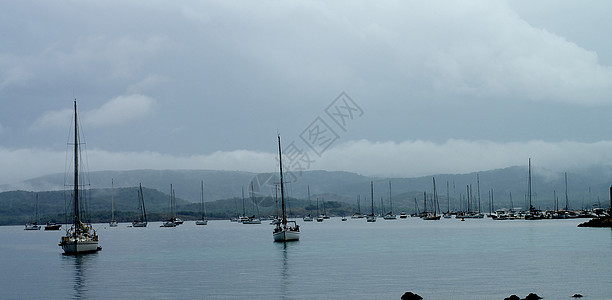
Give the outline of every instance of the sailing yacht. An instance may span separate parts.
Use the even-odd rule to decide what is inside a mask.
[[[304,215],[303,220],[305,222],[312,222],[314,218],[309,214],[305,216]],[[308,202],[310,207],[311,202],[310,195],[310,190],[308,185]]]
[[[369,222],[376,222],[376,216],[374,213],[374,208],[373,191],[373,183],[371,180],[371,214],[368,214],[366,217],[366,221]]]
[[[273,231],[273,237],[275,242],[298,241],[300,232],[299,225],[297,225],[296,221],[289,221],[287,220],[285,200],[284,197],[284,183],[283,179],[282,158],[281,144],[280,135],[278,135],[279,156],[279,160],[281,196],[281,207],[282,215],[280,220],[274,225],[276,225]]]
[[[74,104],[74,166],[73,201],[73,222],[70,228],[66,231],[66,235],[62,237],[59,244],[62,248],[65,254],[78,254],[98,251],[102,249],[98,244],[99,240],[96,232],[90,224],[82,222],[80,216],[80,203],[79,178],[79,137],[77,111],[77,103],[75,99]]]
[[[109,226],[112,227],[117,227],[118,225],[118,224],[114,217],[114,181],[112,178],[111,183],[112,187],[111,196],[111,221],[109,222]]]
[[[390,207],[390,211],[382,217],[384,218],[382,219],[389,220],[396,220],[397,218],[398,217],[394,214],[393,213],[392,199],[391,194],[391,181],[389,181],[389,195]]]
[[[324,216],[319,213],[319,200],[317,197],[317,206],[316,204],[317,212],[316,221],[319,222],[323,222],[324,218]]]
[[[35,217],[35,221],[33,222],[27,223],[24,230],[40,230],[41,228],[41,226],[39,224],[38,205],[38,194],[36,194],[36,198]]]
[[[351,219],[354,219],[363,218],[363,215],[361,214],[360,203],[360,195],[358,195],[357,204],[358,208],[358,212],[354,213],[351,217]]]
[[[140,183],[138,193],[140,215],[138,219],[133,221],[132,223],[132,227],[146,227],[148,225],[144,199],[142,188],[142,186]]]
[[[433,178],[433,195],[432,212],[427,212],[425,216],[424,215],[423,220],[440,220],[441,216],[437,214],[439,204],[438,203],[437,191],[436,190],[435,178]],[[426,201],[426,193],[425,196],[425,210],[427,210]]]
[[[197,220],[196,221],[196,225],[207,225],[207,221],[206,217],[204,200],[203,191],[203,179],[201,182],[201,212],[202,214],[201,219]]]
[[[172,184],[170,186],[171,190],[170,191],[170,204],[171,217],[163,222],[161,226],[159,227],[175,227],[178,225],[176,216],[175,203],[175,196]]]

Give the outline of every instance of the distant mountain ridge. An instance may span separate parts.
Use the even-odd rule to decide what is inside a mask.
[[[370,201],[370,181],[374,182],[375,201],[380,202],[381,197],[388,204],[390,180],[394,206],[413,206],[414,200],[422,201],[423,192],[433,193],[432,177],[435,177],[441,208],[446,208],[447,182],[449,195],[453,203],[467,194],[468,185],[472,186],[473,196],[477,197],[478,183],[480,188],[480,206],[488,208],[489,193],[493,192],[494,206],[509,205],[509,196],[512,192],[514,207],[523,207],[527,188],[527,166],[514,166],[507,168],[462,174],[443,174],[410,178],[385,178],[365,176],[350,172],[336,171],[307,171],[293,173],[285,179],[289,182],[286,187],[287,196],[306,200],[309,186],[313,202],[316,197],[356,204],[359,196],[362,207]],[[112,178],[116,188],[137,186],[141,182],[143,186],[168,194],[172,183],[178,198],[194,203],[200,200],[200,181],[204,180],[204,194],[205,202],[240,197],[243,190],[246,198],[253,194],[257,196],[274,196],[274,185],[278,183],[277,173],[256,173],[240,171],[196,170],[131,170],[129,171],[96,171],[89,174],[92,188],[110,188]],[[612,182],[612,168],[601,166],[568,173],[568,197],[574,209],[600,202],[605,207],[609,203],[609,188]],[[555,191],[561,206],[565,206],[565,186],[563,173],[540,170],[536,168],[532,170],[533,198],[544,208],[553,206],[553,191]],[[0,185],[0,191],[24,190],[29,191],[50,191],[63,189],[64,174],[54,174],[31,179],[18,184],[8,185]]]

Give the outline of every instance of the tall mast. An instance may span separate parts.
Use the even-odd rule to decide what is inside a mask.
[[[74,197],[74,219],[73,223],[76,225],[80,223],[79,208],[79,192],[78,171],[79,167],[78,162],[78,130],[77,107],[77,103],[75,98],[74,103],[74,129],[75,127],[74,138],[74,191],[73,189]],[[77,231],[75,230],[75,236]]]
[[[373,217],[374,213],[374,209],[373,211],[374,207],[373,194],[373,181],[371,181],[371,212]]]
[[[281,195],[281,200],[282,220],[282,224],[286,226],[287,220],[285,212],[284,190],[283,172],[282,167],[282,157],[281,142],[280,135],[278,135],[279,156],[279,165],[280,175]]]
[[[391,181],[389,181],[389,193],[390,207],[390,211],[392,215],[393,213],[392,199],[391,192]]]
[[[112,194],[111,201],[112,199],[111,204],[112,208],[111,209],[112,211],[112,215],[111,219],[114,220],[114,179],[111,179],[111,184],[112,188],[111,193]]]
[[[565,208],[566,212],[568,210],[569,202],[568,197],[567,180],[567,174],[565,171],[565,193],[566,203]]]
[[[531,180],[531,166],[530,159],[529,157],[528,172],[528,188],[529,206],[529,210],[531,210],[533,209],[532,204],[532,194],[531,196],[532,191]]]

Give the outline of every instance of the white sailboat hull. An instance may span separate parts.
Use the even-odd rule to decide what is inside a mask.
[[[102,249],[98,245],[98,241],[88,238],[80,236],[82,237],[67,237],[67,239],[62,238],[62,243],[60,244],[65,254],[73,254],[94,252]]]
[[[196,223],[196,225],[207,225],[207,220],[197,220]]]
[[[273,236],[275,242],[294,241],[300,240],[299,239],[299,232],[295,231],[287,230],[281,230],[281,231],[274,233]]]

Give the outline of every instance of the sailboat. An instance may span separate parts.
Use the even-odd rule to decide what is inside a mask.
[[[253,184],[251,181],[251,185],[250,198],[252,203],[253,211],[253,215],[249,217],[248,217],[241,222],[244,224],[261,224],[261,219],[255,215],[255,208],[257,208],[257,215],[259,215],[258,210],[257,200],[254,195],[254,191]]]
[[[177,222],[175,206],[175,196],[172,184],[169,186],[171,187],[170,194],[170,204],[171,217],[164,221],[160,227],[175,227],[180,224]]]
[[[303,220],[305,222],[311,222],[313,221],[313,217],[309,214],[305,216],[304,215]],[[311,201],[310,196],[310,192],[309,185],[308,186],[308,202],[310,207]]]
[[[41,228],[41,226],[39,224],[38,205],[38,194],[36,194],[35,216],[35,221],[33,222],[27,223],[24,230],[40,230]]]
[[[203,179],[201,182],[201,212],[202,214],[201,219],[197,220],[196,221],[196,225],[207,225],[206,213],[204,201],[203,190]]]
[[[358,208],[358,212],[352,215],[351,218],[354,219],[363,218],[363,215],[361,214],[360,203],[360,195],[358,195],[357,204]]]
[[[142,186],[140,183],[139,187],[138,194],[140,214],[139,219],[132,222],[132,227],[146,227],[148,225],[144,199],[142,188]]]
[[[102,249],[98,244],[99,240],[96,232],[90,224],[82,222],[80,216],[80,202],[79,179],[79,137],[77,111],[77,103],[75,99],[74,104],[74,172],[73,195],[73,222],[70,228],[66,231],[66,235],[62,237],[59,244],[62,248],[65,254],[78,254],[98,251]]]
[[[389,195],[390,207],[390,211],[382,217],[384,218],[382,219],[389,220],[395,220],[397,219],[396,215],[393,214],[393,210],[391,192],[391,181],[389,181]]]
[[[317,198],[316,206],[317,210],[317,214],[316,218],[317,222],[323,222],[324,218],[323,215],[319,214],[319,199]]]
[[[366,221],[369,222],[376,222],[376,216],[374,213],[374,208],[373,191],[373,181],[371,181],[371,214],[368,214],[366,217]]]
[[[299,226],[295,221],[289,221],[287,220],[285,200],[284,197],[284,183],[283,179],[282,158],[281,144],[280,135],[278,135],[279,157],[280,180],[281,194],[281,209],[282,213],[281,220],[277,221],[273,233],[273,237],[275,242],[295,241],[299,240],[299,235],[300,231]]]
[[[423,218],[423,220],[440,220],[441,216],[437,214],[438,206],[438,200],[437,193],[436,189],[435,178],[433,178],[433,199],[432,212],[428,212]],[[427,210],[426,204],[425,206],[425,210]]]
[[[532,188],[531,167],[531,162],[529,157],[528,174],[528,188],[529,206],[529,210],[525,215],[525,220],[535,220],[544,219],[544,215],[542,214],[540,210],[536,209],[532,204]]]
[[[118,225],[118,224],[114,217],[114,181],[112,178],[111,183],[112,187],[111,196],[111,221],[109,222],[109,226],[112,227],[117,227]]]

